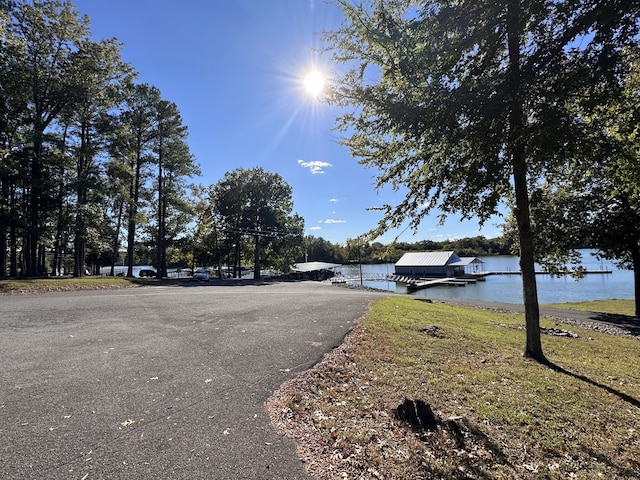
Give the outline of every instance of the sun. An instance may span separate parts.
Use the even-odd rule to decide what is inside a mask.
[[[312,70],[304,79],[304,84],[306,89],[308,93],[315,97],[319,95],[323,90],[325,83],[325,79],[323,75],[316,70]]]

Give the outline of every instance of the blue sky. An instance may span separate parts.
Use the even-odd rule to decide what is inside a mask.
[[[202,176],[193,180],[206,186],[217,183],[228,170],[258,166],[281,175],[293,190],[294,210],[305,218],[305,234],[319,236],[336,244],[366,232],[377,224],[381,213],[366,209],[386,203],[398,203],[400,192],[374,190],[375,171],[364,169],[338,142],[334,122],[340,111],[316,101],[305,89],[303,79],[316,66],[331,69],[327,55],[319,54],[320,41],[316,32],[338,28],[342,20],[340,9],[324,0],[200,0],[73,0],[79,12],[90,16],[94,40],[115,37],[123,43],[122,55],[139,73],[139,81],[159,87],[164,99],[176,103],[189,130],[188,143],[202,170]],[[435,214],[423,221],[417,234],[408,229],[400,235],[399,241],[441,240],[480,235],[491,237],[501,234],[496,221],[489,221],[480,231],[477,222],[450,217],[441,227]],[[378,238],[384,243],[391,242],[402,229]]]

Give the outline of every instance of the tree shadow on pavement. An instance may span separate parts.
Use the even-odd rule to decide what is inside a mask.
[[[214,279],[200,281],[189,278],[182,278],[184,279],[165,281],[164,284],[168,286],[185,287],[198,287],[215,286],[230,287],[253,286],[265,286],[280,283],[293,283],[296,281],[290,280],[271,279],[267,278],[263,279],[237,279],[239,278],[224,279],[212,278]]]

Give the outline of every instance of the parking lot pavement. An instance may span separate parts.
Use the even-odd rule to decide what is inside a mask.
[[[385,294],[340,288],[312,282],[223,286],[198,284],[187,286],[148,287],[115,291],[93,291],[4,296],[0,297],[0,478],[12,479],[261,479],[308,479],[292,442],[276,434],[263,407],[265,399],[284,381],[315,364],[328,351],[340,343],[346,332],[367,309],[371,301]]]

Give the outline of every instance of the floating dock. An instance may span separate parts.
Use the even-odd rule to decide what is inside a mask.
[[[485,280],[483,275],[471,275],[456,277],[432,278],[418,278],[420,279],[404,276],[392,275],[388,277],[388,280],[407,284],[407,291],[411,292],[436,286],[454,286],[463,287],[470,283],[474,283]]]

